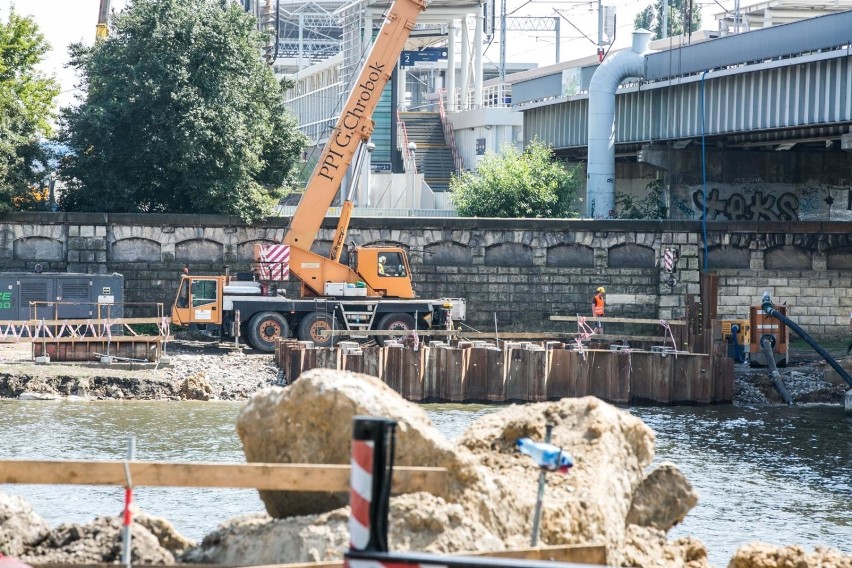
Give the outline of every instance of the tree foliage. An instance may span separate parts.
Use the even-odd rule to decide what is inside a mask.
[[[667,25],[668,31],[667,36],[675,36],[699,30],[702,22],[699,4],[693,0],[668,0],[668,8],[669,12]],[[636,15],[634,23],[636,29],[645,29],[654,33],[652,39],[659,39],[663,37],[662,26],[663,0],[657,0],[653,3]],[[689,28],[685,25],[687,21],[691,22]]]
[[[648,193],[644,197],[638,198],[624,193],[616,192],[615,201],[618,208],[618,218],[623,219],[667,219],[668,210],[663,198],[663,185],[661,180],[656,180],[647,184],[646,189]]]
[[[577,216],[577,194],[581,177],[578,167],[569,167],[555,158],[550,146],[535,140],[522,152],[512,145],[503,146],[500,153],[488,153],[473,172],[465,172],[451,181],[452,201],[459,215],[472,217],[533,218],[560,218]]]
[[[41,183],[47,158],[43,140],[51,134],[50,120],[53,116],[53,101],[60,91],[57,82],[37,71],[36,67],[49,49],[49,45],[31,17],[23,17],[12,11],[6,21],[0,20],[0,211],[38,208],[40,192],[33,189]]]
[[[256,20],[235,3],[224,4],[215,0],[135,0],[113,20],[109,37],[90,48],[77,44],[71,47],[72,63],[82,78],[84,94],[79,106],[62,110],[63,141],[71,150],[60,171],[68,186],[60,204],[64,210],[85,211],[196,213],[232,214],[250,222],[266,214],[294,174],[304,140],[283,101],[284,88],[260,58],[264,37],[256,29]]]

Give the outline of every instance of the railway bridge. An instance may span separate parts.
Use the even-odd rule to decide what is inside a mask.
[[[660,204],[659,216],[678,219],[806,221],[852,220],[852,11],[848,11],[687,45],[675,45],[676,40],[655,41],[656,50],[644,55],[644,77],[627,79],[619,85],[615,98],[614,142],[615,148],[615,201],[624,207],[647,208]],[[576,162],[588,160],[590,85],[597,63],[580,67],[552,66],[518,79],[512,86],[513,104],[524,116],[524,140],[537,138],[552,145],[558,154]]]

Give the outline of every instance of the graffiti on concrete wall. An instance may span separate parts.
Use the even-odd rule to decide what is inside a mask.
[[[703,220],[705,210],[708,220],[720,219],[737,220],[743,220],[792,221],[799,220],[798,210],[799,206],[799,200],[793,193],[785,192],[777,196],[749,186],[738,191],[733,192],[726,198],[721,198],[719,188],[714,188],[709,191],[705,202],[703,191],[693,191],[693,202],[700,212],[698,218]]]
[[[696,214],[689,203],[684,199],[679,199],[676,197],[672,196],[671,201],[672,209],[679,211],[682,217],[688,219],[695,219]]]
[[[708,220],[798,221],[815,220],[852,220],[852,188],[846,185],[835,185],[812,181],[801,184],[773,183],[757,178],[737,178],[731,185],[717,184],[707,188],[706,199],[703,188],[694,186],[685,188],[671,196],[671,209],[673,218],[694,219],[703,219],[705,212]]]

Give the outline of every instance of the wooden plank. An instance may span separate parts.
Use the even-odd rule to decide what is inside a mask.
[[[570,562],[579,564],[606,565],[606,549],[604,545],[586,544],[572,544],[570,545],[555,545],[530,548],[484,552],[480,551],[459,553],[458,556],[475,556],[497,558],[509,558],[547,561]],[[290,563],[286,564],[259,565],[252,568],[341,568],[345,565],[341,559],[330,561]],[[200,564],[181,564],[177,565],[164,565],[160,568],[223,568],[222,565]],[[59,568],[80,568],[81,564],[67,564],[63,563],[49,564],[30,563],[32,567]],[[86,568],[115,568],[116,564],[86,564]]]
[[[594,318],[591,316],[584,318],[589,322],[593,322],[599,319],[602,322],[622,323],[645,324],[655,324],[659,325],[660,319],[623,318],[613,317],[608,317]],[[577,321],[579,316],[568,316],[552,315],[548,318],[552,321]],[[686,325],[686,322],[682,320],[669,320],[666,322],[670,325]]]
[[[461,552],[447,555],[448,556],[472,556],[494,558],[506,558],[541,561],[569,562],[578,564],[607,565],[605,545],[587,544],[571,544],[569,545],[555,545],[532,548],[492,551]],[[326,561],[322,562],[312,562],[256,566],[252,568],[343,568],[343,561]]]
[[[238,464],[155,462],[131,461],[129,467],[134,486],[248,488],[268,490],[341,492],[349,490],[350,466],[333,464],[285,464],[263,463]],[[126,485],[124,461],[0,460],[0,483],[94,485]],[[425,467],[400,467],[394,467],[393,491],[398,494],[424,491],[444,497],[449,481],[448,472],[445,468]]]

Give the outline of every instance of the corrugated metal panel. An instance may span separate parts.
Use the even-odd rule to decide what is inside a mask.
[[[512,86],[512,101],[513,105],[521,104],[532,101],[561,96],[562,92],[562,82],[561,73],[555,74],[537,78],[527,81],[517,83]]]
[[[709,69],[714,69],[777,58],[796,53],[802,53],[835,47],[852,43],[852,11],[823,16],[712,40],[683,47],[678,50],[677,74],[693,74]],[[645,79],[650,80],[660,80],[672,76],[671,52],[660,52],[647,56]]]
[[[710,73],[705,76],[703,128],[707,135],[732,134],[782,128],[794,129],[852,122],[852,57],[841,51],[792,60],[785,66],[765,67],[724,75]],[[642,84],[640,88],[621,89],[616,98],[616,142],[620,144],[695,138],[700,137],[702,130],[701,80],[696,77],[678,79],[673,83]],[[585,146],[587,142],[587,123],[588,101],[584,96],[575,99],[523,109],[525,141],[537,137],[559,149]]]

